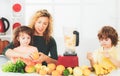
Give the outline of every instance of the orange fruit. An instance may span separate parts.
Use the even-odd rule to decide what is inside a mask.
[[[40,75],[46,75],[47,73],[48,72],[44,69],[40,69],[39,72]]]
[[[47,70],[47,74],[50,75],[51,75],[53,70],[50,70],[48,67]]]
[[[51,70],[55,70],[56,66],[54,63],[48,63],[47,67]]]
[[[56,70],[58,70],[60,73],[61,75],[65,69],[66,68],[62,65],[57,65]]]
[[[61,76],[58,70],[54,70],[53,72],[52,70],[52,76]]]
[[[37,52],[33,52],[32,54],[32,58],[35,60],[37,60],[39,57],[39,53]]]

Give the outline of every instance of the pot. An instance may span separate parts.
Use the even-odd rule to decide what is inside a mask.
[[[1,40],[0,38],[0,55],[1,55],[4,49],[10,42],[7,40]]]
[[[9,21],[7,21],[9,20],[3,17],[0,19],[0,35],[5,35],[7,30],[9,29],[10,25]]]

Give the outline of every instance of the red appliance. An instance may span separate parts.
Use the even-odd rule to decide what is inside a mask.
[[[65,51],[63,55],[64,56],[59,56],[58,59],[57,65],[61,65],[60,64],[65,66],[66,67],[74,67],[79,66],[78,57],[76,52],[75,51],[75,47],[79,45],[79,32],[77,31],[72,27],[72,28],[67,27],[65,28],[64,28],[63,32],[64,30],[64,37],[65,47]]]
[[[79,66],[78,57],[79,56],[59,56],[58,59],[57,65],[64,65],[66,67],[72,67]]]
[[[3,16],[0,20],[0,35],[5,35],[6,31],[9,29],[10,25],[9,21],[5,18]]]

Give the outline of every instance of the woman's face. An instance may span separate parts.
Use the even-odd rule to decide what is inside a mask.
[[[112,42],[110,38],[105,38],[107,39],[101,39],[99,40],[102,47],[107,48],[111,48],[112,46]]]
[[[43,34],[47,27],[49,23],[49,21],[48,17],[39,17],[35,23],[35,34],[41,36],[43,36]]]
[[[20,33],[18,39],[19,43],[20,41],[20,46],[28,46],[30,44],[31,38],[28,34],[24,33]]]

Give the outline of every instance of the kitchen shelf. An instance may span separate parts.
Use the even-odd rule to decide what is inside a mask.
[[[0,38],[9,37],[13,37],[10,35],[0,35]]]
[[[25,1],[23,0],[10,0],[12,1],[8,0],[1,0],[0,2],[0,6],[1,12],[0,13],[0,17],[4,17],[5,18],[9,21],[10,25],[8,30],[6,31],[5,35],[0,35],[0,39],[3,40],[7,40],[12,41],[13,31],[13,25],[16,23],[21,23],[19,24],[24,25],[24,20],[25,22],[24,18],[25,20],[24,16],[25,18],[24,13],[24,5]],[[17,10],[17,12],[13,10],[13,7],[15,4],[19,4],[23,7],[22,8],[19,12]],[[16,9],[20,9],[17,7],[18,6],[14,7]]]

